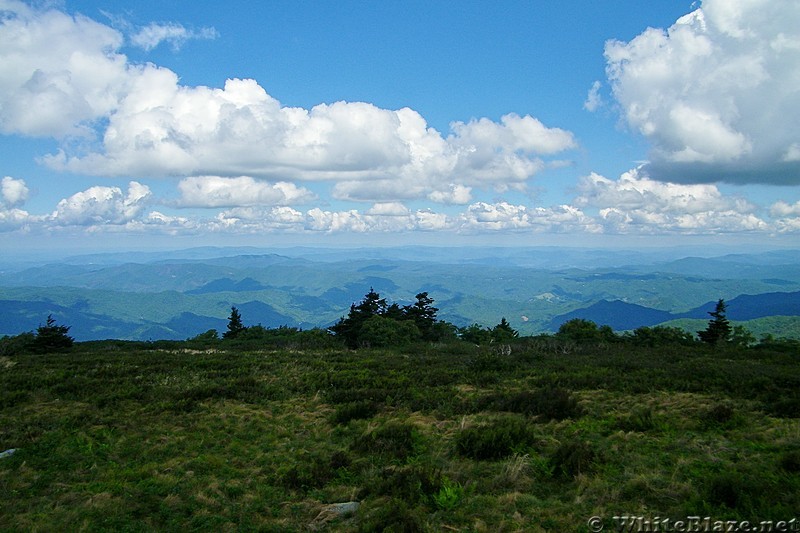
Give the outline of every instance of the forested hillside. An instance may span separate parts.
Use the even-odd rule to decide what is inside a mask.
[[[32,264],[5,262],[0,273],[0,306],[9,311],[0,315],[0,335],[14,335],[35,329],[48,313],[71,326],[77,340],[123,339],[128,340],[184,340],[210,329],[222,329],[231,306],[241,309],[248,324],[266,327],[327,328],[334,324],[371,288],[400,306],[412,304],[416,294],[425,292],[436,301],[442,318],[459,327],[496,324],[503,317],[522,335],[556,332],[561,323],[577,317],[608,325],[619,332],[679,319],[701,319],[719,297],[731,303],[731,319],[738,321],[761,320],[771,317],[797,317],[800,306],[800,253],[794,251],[672,260],[667,252],[611,252],[563,249],[452,249],[411,247],[361,250],[288,249],[275,251],[251,249],[199,249],[157,254],[103,254]],[[794,335],[794,327],[766,332],[778,336]]]

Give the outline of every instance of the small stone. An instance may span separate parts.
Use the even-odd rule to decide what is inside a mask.
[[[349,516],[356,513],[360,506],[360,502],[352,501],[350,502],[344,502],[325,505],[321,510],[317,516],[309,526],[311,530],[316,530],[322,528],[329,522],[338,518]]]
[[[9,457],[15,453],[16,451],[16,449],[9,449],[2,452],[0,452],[0,459],[2,458]]]

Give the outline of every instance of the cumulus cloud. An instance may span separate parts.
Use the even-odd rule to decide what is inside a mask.
[[[564,205],[546,208],[542,207],[530,207],[522,205],[515,205],[505,202],[490,203],[478,202],[469,206],[466,212],[461,215],[458,225],[460,231],[488,231],[511,230],[526,231],[536,233],[550,232],[563,233],[572,231],[596,233],[601,231],[601,227],[590,217],[574,206]]]
[[[798,157],[800,112],[797,89],[800,83],[800,4],[795,2],[704,0],[700,8],[680,19],[667,30],[649,28],[629,42],[609,41],[605,47],[608,80],[626,123],[653,143],[648,171],[655,178],[672,182],[800,183],[800,161]]]
[[[269,183],[256,180],[248,176],[229,178],[214,176],[197,176],[185,178],[179,182],[178,187],[181,197],[177,204],[182,207],[222,207],[283,205],[304,203],[316,198],[309,190],[288,182]]]
[[[99,225],[119,225],[128,223],[138,218],[151,201],[152,193],[148,187],[132,180],[128,186],[127,194],[117,187],[96,186],[75,194],[59,202],[49,219],[56,225],[94,226]]]
[[[72,16],[56,10],[39,11],[20,2],[6,0],[0,13],[0,133],[20,133],[25,135],[62,137],[66,135],[88,134],[87,123],[108,115],[116,108],[129,77],[125,56],[117,52],[123,41],[121,34],[111,28],[80,15]]]
[[[180,49],[188,40],[197,39],[214,39],[218,36],[218,32],[213,28],[207,27],[196,30],[188,29],[182,25],[177,23],[170,23],[160,24],[153,23],[141,28],[130,37],[131,44],[147,51],[152,50],[164,42],[169,43],[174,50]]]
[[[26,210],[19,209],[25,202],[28,199],[29,191],[24,180],[5,176],[0,183],[0,230],[4,231],[17,229],[34,220]]]
[[[468,188],[523,189],[527,181],[547,166],[547,158],[577,146],[571,132],[546,126],[534,117],[507,114],[497,122],[484,118],[454,123],[444,134],[430,127],[418,112],[408,108],[389,110],[364,102],[337,102],[305,108],[284,107],[253,79],[228,79],[223,88],[182,86],[175,72],[152,64],[133,64],[119,51],[125,40],[121,32],[80,15],[72,15],[53,9],[41,10],[9,0],[0,22],[0,132],[64,138],[83,134],[89,142],[63,142],[61,149],[42,158],[51,168],[85,174],[113,176],[174,177],[205,175],[233,177],[245,175],[274,181],[327,180],[335,182],[337,198],[376,202],[429,198],[444,203],[468,202]],[[212,30],[191,31],[177,24],[153,24],[132,36],[132,42],[149,49],[165,41],[178,46],[185,38],[212,37]]]
[[[623,174],[617,181],[593,173],[580,179],[577,189],[578,195],[575,199],[576,206],[597,208],[600,220],[608,231],[620,233],[642,232],[647,233],[673,232],[694,233],[707,233],[737,231],[765,231],[769,229],[767,223],[755,214],[757,208],[743,198],[724,196],[715,185],[703,184],[680,184],[661,182],[648,178],[638,168]]]
[[[283,107],[253,80],[228,80],[223,89],[180,87],[174,74],[163,69],[149,68],[142,72],[131,91],[111,118],[104,137],[104,151],[74,157],[62,152],[46,159],[52,167],[79,172],[118,175],[132,174],[159,176],[209,172],[224,176],[239,172],[266,178],[335,181],[334,198],[364,201],[386,201],[427,197],[431,193],[453,190],[458,194],[450,200],[463,201],[466,186],[505,188],[522,185],[546,166],[541,157],[575,146],[571,133],[555,128],[548,128],[534,118],[506,115],[498,124],[486,119],[453,125],[453,133],[446,138],[430,127],[418,113],[408,108],[392,111],[361,102],[340,102],[318,105],[309,110]],[[449,199],[441,193],[433,198]]]
[[[771,206],[770,212],[773,217],[780,217],[795,216],[800,217],[800,201],[790,204],[784,201],[778,201]]]
[[[473,188],[458,184],[450,184],[446,190],[436,190],[428,194],[428,199],[437,203],[463,205],[469,203],[472,198],[471,192]]]
[[[28,198],[29,194],[29,190],[24,180],[20,179],[15,179],[9,176],[5,176],[0,183],[0,198],[4,207],[9,208],[20,207]]]

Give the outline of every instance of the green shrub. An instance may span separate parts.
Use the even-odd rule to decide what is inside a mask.
[[[405,502],[397,498],[393,498],[387,502],[374,509],[368,509],[361,514],[361,521],[359,527],[359,532],[366,533],[380,532],[387,533],[417,533],[425,531],[424,521],[420,511],[411,507]]]
[[[792,397],[785,397],[768,403],[768,409],[770,413],[777,417],[786,418],[800,418],[800,398]]]
[[[569,390],[558,387],[546,387],[535,392],[534,397],[537,406],[537,410],[536,414],[548,420],[562,420],[570,418],[578,418],[583,414],[583,410]]]
[[[552,456],[552,460],[554,471],[566,477],[573,477],[590,470],[598,459],[597,455],[593,448],[589,443],[575,440],[563,443],[559,445]]]
[[[371,418],[377,414],[380,408],[378,403],[368,400],[360,400],[362,401],[351,402],[337,407],[332,419],[335,424],[346,424],[352,420],[367,419]]]
[[[736,413],[732,406],[726,403],[720,403],[715,405],[702,414],[702,419],[708,426],[720,426],[729,425],[734,419]]]
[[[334,478],[340,470],[347,469],[351,463],[349,456],[344,451],[338,451],[328,456],[317,454],[301,454],[295,464],[279,474],[279,481],[282,486],[290,490],[305,491],[322,487]]]
[[[510,416],[497,419],[486,425],[482,426],[469,427],[461,431],[456,438],[456,450],[460,455],[479,460],[487,460],[504,458],[516,452],[523,452],[527,448],[534,444],[536,439],[533,430],[525,419]]]
[[[0,340],[0,356],[12,356],[31,351],[34,344],[35,336],[31,331],[14,336],[3,336]]]
[[[727,507],[729,509],[737,509],[748,504],[751,496],[749,487],[750,483],[744,479],[740,473],[735,471],[727,471],[718,474],[711,478],[707,488],[708,501],[715,505]]]
[[[460,502],[463,498],[465,492],[463,487],[460,483],[452,482],[448,479],[444,477],[439,491],[432,495],[433,500],[437,508],[446,511],[453,510]]]
[[[780,460],[780,467],[784,470],[791,473],[800,473],[800,449],[792,449],[794,450],[789,450],[783,453]]]
[[[396,422],[390,422],[361,436],[353,442],[352,449],[356,451],[383,455],[402,460],[418,454],[421,450],[421,439],[415,427],[411,424]]]
[[[724,423],[728,422],[732,418],[734,414],[734,410],[730,405],[724,404],[717,404],[708,411],[706,418],[711,421],[719,423]]]
[[[478,402],[478,410],[490,409],[523,414],[527,416],[537,416],[544,420],[561,420],[580,417],[583,413],[582,408],[578,405],[577,400],[568,390],[555,386],[548,386],[534,391],[524,391],[513,393],[500,393],[488,396]]]
[[[409,504],[415,504],[419,502],[427,502],[439,491],[443,484],[443,480],[440,470],[424,465],[408,465],[400,467],[392,466],[382,469],[374,483],[366,487],[359,494],[359,500],[371,496],[388,496],[399,499]]]

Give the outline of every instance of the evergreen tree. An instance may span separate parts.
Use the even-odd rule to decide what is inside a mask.
[[[491,331],[491,336],[492,342],[507,342],[519,336],[518,332],[510,326],[507,320],[503,317],[500,323],[495,326]]]
[[[74,339],[68,335],[70,328],[69,326],[57,325],[55,319],[49,314],[45,325],[40,325],[33,340],[32,349],[37,353],[60,352],[65,352],[70,350],[74,344]]]
[[[381,298],[379,294],[372,287],[359,304],[352,303],[347,318],[343,317],[333,326],[329,330],[343,340],[348,347],[352,348],[356,348],[360,345],[359,337],[362,327],[367,320],[372,317],[385,315],[388,309],[386,300]],[[399,310],[393,310],[394,315]]]
[[[730,323],[726,317],[726,311],[727,307],[723,299],[719,299],[717,303],[714,311],[708,313],[712,318],[709,322],[706,329],[698,332],[700,340],[709,344],[715,345],[729,341],[732,333],[732,328]]]
[[[458,335],[463,340],[478,345],[492,343],[492,330],[483,327],[476,323],[471,324],[471,325],[458,329]]]
[[[428,296],[428,292],[422,292],[416,295],[416,302],[412,305],[403,307],[405,315],[408,319],[413,320],[415,324],[425,339],[430,340],[437,320],[436,316],[439,309],[432,306],[434,300]]]
[[[223,334],[223,338],[228,339],[234,339],[247,330],[247,329],[242,322],[241,315],[236,307],[232,306],[227,327],[227,331]]]

